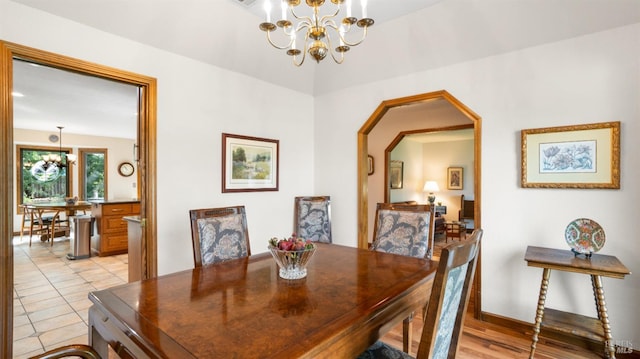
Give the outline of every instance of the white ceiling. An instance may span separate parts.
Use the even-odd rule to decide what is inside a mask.
[[[292,66],[289,56],[267,44],[264,33],[257,28],[264,19],[262,5],[264,0],[258,0],[249,8],[235,0],[121,0],[99,1],[75,0],[11,0],[16,2],[145,44],[311,95],[320,95],[333,90],[450,65],[640,22],[640,0],[368,0],[368,15],[376,21],[365,41],[348,52],[342,66],[327,58],[319,64],[309,60],[301,67]],[[105,102],[98,104],[66,98],[69,102],[60,108],[39,109],[51,118],[72,118],[65,110],[81,111],[82,104],[92,109],[117,110],[110,105],[118,102],[102,97]],[[32,83],[14,82],[17,92],[21,86],[38,92]],[[359,0],[353,0],[355,16],[360,17]],[[57,82],[54,90],[44,88],[39,91],[60,92],[63,87]],[[21,121],[22,110],[16,105],[16,125]],[[83,118],[99,118],[96,114],[84,113]],[[28,103],[29,94],[20,100]],[[274,5],[273,16],[279,13]],[[120,120],[113,118],[102,123]]]
[[[63,133],[83,134],[110,137],[135,139],[137,135],[138,88],[131,85],[34,64],[14,59],[13,65],[14,85],[14,127],[24,129],[58,132],[57,126],[64,126]]]

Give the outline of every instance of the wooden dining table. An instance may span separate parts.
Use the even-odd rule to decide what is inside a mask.
[[[75,215],[79,211],[91,210],[91,202],[79,201],[72,204],[62,201],[58,202],[45,202],[28,204],[36,210],[38,217],[42,224],[42,217],[45,212],[53,212],[54,216],[51,220],[51,224],[50,233],[48,238],[54,238],[55,234],[56,223],[59,223],[61,213],[65,212],[67,220],[71,216]]]
[[[430,294],[438,262],[332,244],[318,244],[316,252],[309,262],[307,277],[299,280],[279,279],[277,266],[269,252],[148,279],[90,293],[88,298],[94,303],[89,311],[89,342],[103,357],[107,357],[110,348],[123,357],[148,358],[318,358],[355,357],[414,311],[424,306]]]

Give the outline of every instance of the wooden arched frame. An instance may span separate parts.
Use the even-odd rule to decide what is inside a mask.
[[[157,273],[156,210],[156,79],[149,77],[15,44],[0,40],[0,219],[0,326],[0,357],[12,358],[13,306],[13,249],[12,244],[15,191],[13,187],[14,160],[13,139],[13,102],[12,98],[13,74],[13,59],[20,59],[44,65],[135,85],[139,88],[138,145],[138,178],[143,224],[142,246],[143,250],[142,259],[143,278],[155,277]]]
[[[357,176],[358,188],[358,247],[363,248],[368,248],[368,145],[368,135],[391,108],[412,105],[426,102],[436,99],[443,99],[447,101],[470,120],[473,124],[474,132],[474,178],[475,214],[474,223],[477,229],[481,227],[481,118],[465,105],[446,91],[440,91],[383,101],[358,131],[358,142],[357,153],[358,172]],[[474,281],[475,290],[474,295],[474,303],[475,317],[479,319],[481,307],[480,303],[481,275],[476,275]],[[478,259],[477,269],[479,274],[481,266],[481,255]],[[385,191],[385,199],[388,196]]]

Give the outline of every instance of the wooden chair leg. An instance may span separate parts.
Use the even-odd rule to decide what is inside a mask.
[[[403,320],[403,351],[408,354],[410,354],[411,345],[413,337],[412,338],[413,330],[412,331],[413,324],[413,319],[414,313],[413,313]]]
[[[24,231],[26,219],[26,212],[23,212],[21,224],[20,237],[20,238],[22,242]]]
[[[32,211],[30,214],[30,221],[29,238],[29,247],[31,247],[32,243],[32,239],[34,228],[34,216]]]

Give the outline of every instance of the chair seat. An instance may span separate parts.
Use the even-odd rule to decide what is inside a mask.
[[[382,341],[378,341],[372,345],[364,352],[359,355],[357,359],[415,359],[407,353],[392,347]]]

